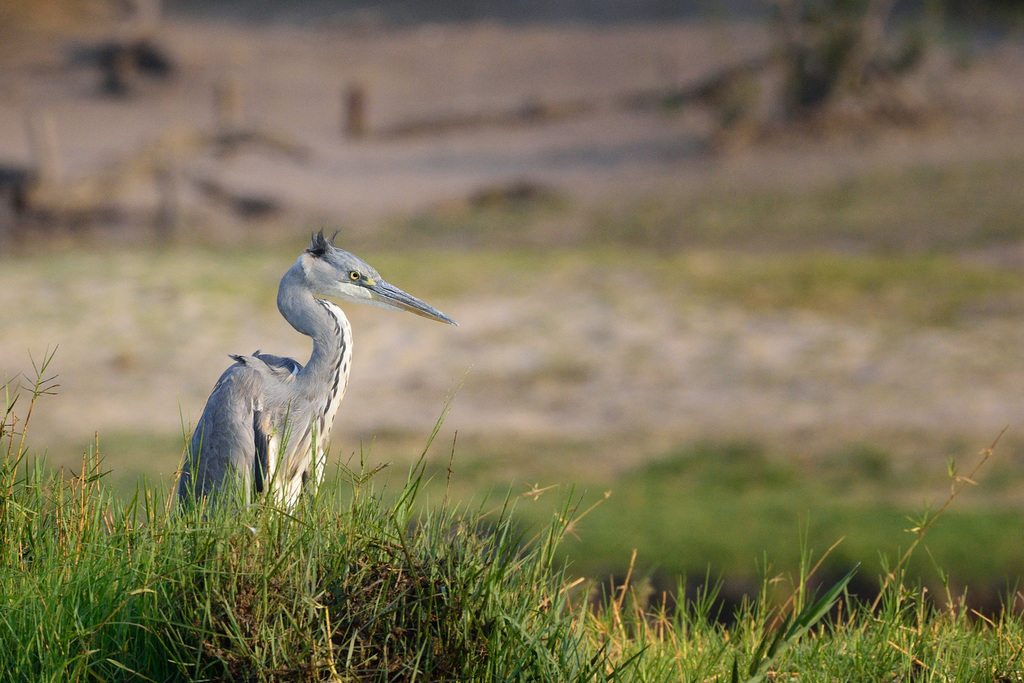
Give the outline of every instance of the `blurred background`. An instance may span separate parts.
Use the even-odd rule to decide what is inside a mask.
[[[1024,4],[1013,0],[631,0],[405,2],[324,0],[0,0],[0,373],[13,393],[51,351],[59,390],[35,406],[27,443],[52,466],[73,467],[96,440],[118,490],[173,480],[187,436],[230,353],[264,351],[307,359],[310,343],[281,320],[274,303],[278,281],[317,229],[339,230],[337,244],[369,260],[388,280],[443,310],[461,323],[454,329],[385,311],[347,307],[355,332],[355,369],[334,431],[333,458],[350,466],[393,462],[392,476],[405,477],[451,395],[454,405],[425,460],[435,501],[446,494],[471,504],[513,496],[525,523],[545,519],[567,499],[583,514],[564,549],[575,573],[594,578],[623,575],[636,548],[636,573],[648,577],[652,592],[721,577],[725,597],[740,596],[768,576],[796,571],[802,546],[820,555],[841,538],[820,576],[863,562],[858,589],[869,593],[930,510],[936,510],[1005,428],[992,457],[927,537],[911,571],[942,600],[966,594],[982,609],[1014,594],[1024,560]]]

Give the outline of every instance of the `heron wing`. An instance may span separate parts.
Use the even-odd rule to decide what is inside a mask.
[[[284,357],[263,353],[256,351],[253,355],[253,357],[263,362],[267,367],[269,371],[279,376],[283,380],[296,375],[302,370],[303,366],[295,359],[288,357]]]
[[[263,407],[266,378],[265,374],[241,357],[236,357],[236,362],[221,375],[210,396],[193,434],[189,450],[184,461],[178,489],[178,497],[205,496],[227,484],[230,477],[238,476],[247,494],[256,481],[262,483],[267,463],[259,461],[260,454],[267,455],[269,441]]]
[[[183,465],[178,490],[179,498],[186,499],[192,495],[205,496],[228,485],[240,485],[245,496],[264,492],[274,480],[284,500],[294,501],[311,466],[307,458],[293,456],[309,451],[312,404],[308,398],[295,392],[294,381],[302,365],[293,359],[257,352],[249,356],[231,356],[237,361],[223,373],[214,388],[193,434],[190,450]]]
[[[267,378],[264,409],[268,423],[273,426],[269,442],[269,474],[276,497],[290,506],[294,504],[302,488],[306,478],[304,474],[312,465],[310,455],[311,441],[310,436],[314,403],[303,393],[296,390],[295,378],[292,374],[281,375],[279,371]]]
[[[253,488],[256,493],[262,493],[265,487],[265,483],[269,475],[270,456],[272,445],[271,445],[273,430],[269,415],[262,404],[256,404],[253,414],[253,426],[255,453],[255,458],[253,470]]]

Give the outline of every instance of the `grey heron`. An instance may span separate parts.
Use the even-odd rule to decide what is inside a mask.
[[[262,492],[286,507],[294,506],[305,486],[319,486],[323,476],[327,445],[335,417],[347,387],[352,355],[352,329],[342,309],[323,296],[415,313],[429,319],[456,325],[452,319],[431,306],[384,281],[372,266],[326,239],[321,230],[281,280],[277,298],[278,311],[295,330],[312,338],[313,350],[305,367],[296,360],[258,352],[244,356],[230,356],[236,361],[218,379],[195,428],[182,467],[178,487],[178,499],[184,502],[233,489],[249,498]]]

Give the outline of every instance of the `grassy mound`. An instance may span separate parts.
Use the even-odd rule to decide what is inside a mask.
[[[650,596],[630,577],[610,590],[596,590],[555,563],[557,545],[571,528],[577,511],[567,502],[545,528],[524,531],[515,521],[513,504],[465,509],[419,501],[424,478],[419,466],[396,492],[374,486],[374,472],[343,471],[339,485],[306,498],[290,513],[267,505],[182,511],[163,493],[144,488],[127,503],[113,493],[96,452],[85,456],[79,473],[54,472],[26,458],[25,433],[35,400],[54,385],[37,379],[24,421],[17,420],[10,392],[0,434],[6,453],[0,460],[0,680],[478,681],[861,680],[1019,680],[1024,650],[1024,620],[1011,609],[995,620],[971,614],[951,591],[936,602],[903,582],[906,554],[893,569],[876,601],[868,605],[845,590],[853,572],[814,596],[816,566],[808,550],[795,577],[773,577],[766,567],[760,595],[745,601],[728,621],[715,611],[716,589],[704,588],[688,601],[684,585],[674,595]]]
[[[368,490],[360,477],[352,477],[349,488],[307,499],[293,513],[264,506],[182,512],[146,491],[126,505],[115,501],[94,458],[83,463],[83,472],[71,477],[34,467],[20,479],[8,464],[0,506],[2,618],[0,622],[0,678],[8,680],[175,680],[569,680],[604,680],[616,667],[599,645],[593,648],[577,609],[570,604],[564,574],[550,563],[561,527],[555,524],[534,540],[526,540],[515,529],[507,508],[493,517],[450,510],[412,512],[420,478],[414,475],[395,501]]]

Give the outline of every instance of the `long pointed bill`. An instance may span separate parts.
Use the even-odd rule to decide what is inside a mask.
[[[421,300],[378,278],[373,284],[366,285],[366,289],[370,292],[371,298],[381,306],[410,312],[429,319],[458,326],[456,322],[438,310]]]

